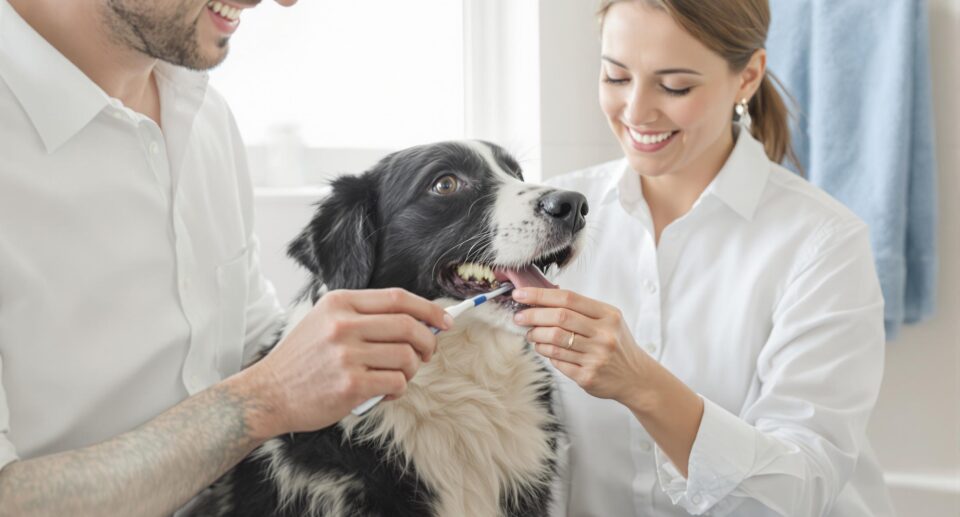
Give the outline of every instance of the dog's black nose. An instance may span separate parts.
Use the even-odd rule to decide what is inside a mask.
[[[539,210],[550,217],[555,219],[560,223],[569,226],[571,230],[575,233],[582,229],[585,225],[585,217],[589,210],[586,198],[580,193],[568,191],[553,191],[540,198],[538,205]]]

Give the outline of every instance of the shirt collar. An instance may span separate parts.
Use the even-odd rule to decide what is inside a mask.
[[[745,219],[751,220],[759,204],[769,176],[771,164],[762,145],[747,131],[740,131],[737,125],[739,135],[733,150],[718,174],[706,189],[703,195],[711,195],[721,200]]]
[[[108,104],[107,95],[18,15],[6,0],[0,0],[0,74],[22,106],[42,139],[48,153],[51,153],[78,132]]]
[[[27,114],[42,140],[48,153],[52,153],[78,133],[107,106],[119,102],[113,99],[29,25],[6,0],[0,0],[0,77],[8,86]],[[191,71],[159,61],[155,69],[158,74],[158,87],[168,86],[180,93],[191,93],[202,100],[208,78],[206,73]]]
[[[727,160],[717,175],[700,197],[713,196],[720,200],[745,219],[751,220],[758,206],[770,172],[770,163],[762,145],[747,132],[740,132],[738,126],[735,146]],[[632,213],[640,206],[645,206],[638,174],[631,169],[626,159],[617,162],[618,173],[613,175],[602,198],[602,204],[618,200],[628,212]]]

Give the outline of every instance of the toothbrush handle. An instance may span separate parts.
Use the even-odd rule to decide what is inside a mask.
[[[354,408],[351,413],[357,416],[361,416],[377,405],[386,395],[380,395],[371,398]],[[441,330],[434,327],[430,326],[428,327],[434,335],[438,334]]]

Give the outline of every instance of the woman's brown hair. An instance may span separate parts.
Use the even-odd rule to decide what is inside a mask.
[[[768,0],[602,0],[598,12],[601,26],[607,12],[613,4],[626,1],[639,1],[650,7],[660,9],[668,13],[677,24],[726,61],[733,72],[740,72],[745,68],[756,51],[764,48],[770,21],[770,10]],[[762,143],[769,158],[775,162],[780,163],[787,159],[799,169],[800,165],[792,147],[788,121],[789,111],[776,85],[782,86],[771,73],[767,71],[756,93],[749,101],[748,110],[752,120],[751,134]]]

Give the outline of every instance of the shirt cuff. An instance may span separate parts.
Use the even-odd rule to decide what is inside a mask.
[[[723,509],[728,506],[732,508],[736,506],[733,501],[723,501],[742,481],[751,470],[756,454],[756,429],[726,410],[702,396],[704,403],[704,413],[689,458],[687,479],[683,477],[679,470],[658,447],[654,450],[660,487],[675,505],[679,505],[691,514],[700,515],[712,509],[711,513],[724,513]]]

